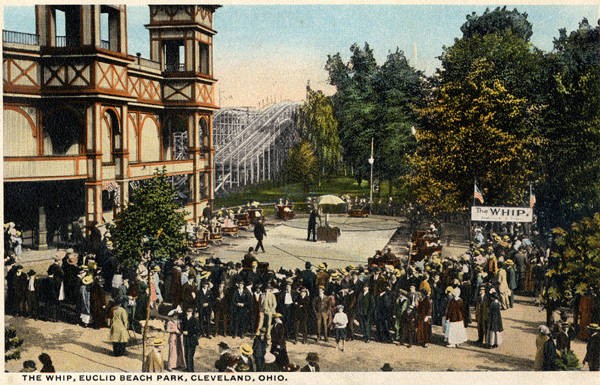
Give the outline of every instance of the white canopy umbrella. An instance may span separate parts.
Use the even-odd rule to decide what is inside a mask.
[[[342,199],[337,196],[333,195],[324,195],[319,197],[318,197],[317,201],[319,205],[327,204],[334,205],[343,204],[345,203]]]

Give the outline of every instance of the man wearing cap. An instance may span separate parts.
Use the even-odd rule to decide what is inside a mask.
[[[267,284],[267,285],[264,291],[261,295],[259,305],[259,316],[257,326],[256,335],[259,335],[261,329],[266,326],[266,336],[270,341],[271,335],[272,319],[274,314],[276,313],[277,303],[277,299],[275,295],[272,290],[271,284]]]
[[[198,315],[200,319],[200,334],[207,338],[211,338],[210,333],[210,326],[211,314],[213,310],[213,305],[214,301],[213,294],[209,287],[209,283],[208,279],[210,272],[206,271],[201,274],[201,287],[197,294],[196,307]]]
[[[286,338],[294,338],[295,332],[295,314],[296,308],[295,304],[297,300],[298,293],[292,289],[291,281],[287,281],[284,291],[280,293],[279,298],[277,310],[283,315],[283,321],[285,325],[287,333]]]
[[[507,280],[508,286],[510,290],[509,301],[509,307],[513,309],[514,301],[514,293],[517,288],[517,281],[515,269],[513,260],[509,259],[505,263],[505,268],[507,276]]]
[[[17,264],[17,270],[14,283],[15,290],[14,288],[16,307],[16,314],[19,316],[26,316],[27,312],[27,300],[28,282],[28,278],[27,274],[23,270],[23,266]]]
[[[255,372],[255,366],[253,360],[253,348],[248,344],[246,343],[241,345],[239,349],[240,353],[238,361],[235,368],[236,372]]]
[[[214,315],[215,327],[214,336],[219,335],[227,336],[231,309],[231,305],[230,298],[231,300],[230,290],[226,289],[225,282],[221,281],[215,289],[213,294],[214,308]]]
[[[294,341],[297,341],[299,331],[302,331],[303,337],[303,343],[306,343],[307,339],[308,327],[307,322],[309,317],[311,304],[307,288],[301,288],[300,293],[296,298],[295,305],[295,320],[296,324],[294,330]]]
[[[249,309],[251,302],[251,295],[244,286],[244,281],[240,280],[236,283],[237,287],[233,292],[231,304],[232,309],[231,313],[233,318],[232,320],[233,324],[232,336],[242,338],[249,322]]]
[[[317,293],[316,274],[311,270],[312,266],[311,262],[307,261],[305,263],[305,269],[300,273],[301,283],[302,281],[302,286],[308,289],[311,300],[315,297]]]
[[[328,335],[328,329],[330,313],[331,303],[331,298],[325,294],[324,290],[324,286],[319,286],[317,296],[313,300],[312,307],[317,319],[317,331],[316,340],[318,341],[321,336],[321,329],[323,332],[324,340],[327,341]]]
[[[313,207],[310,214],[308,224],[308,228],[307,241],[310,241],[311,233],[312,235],[312,241],[316,243],[316,231],[317,217],[319,220],[319,222],[321,222],[321,218],[316,208]]]
[[[486,287],[482,285],[479,288],[479,292],[476,301],[475,315],[477,324],[478,334],[478,342],[483,343],[486,335],[488,326],[489,318],[489,300],[488,296],[486,292]]]
[[[356,309],[356,315],[360,324],[362,334],[364,341],[368,343],[370,339],[371,333],[371,318],[374,311],[375,305],[373,295],[369,292],[369,288],[368,284],[363,286],[363,291],[358,295]]]
[[[264,238],[267,234],[265,228],[262,217],[261,219],[260,217],[255,223],[253,232],[255,237],[257,241],[257,244],[255,248],[256,252],[258,252],[260,248],[264,254],[265,250],[262,242]]]
[[[591,335],[586,347],[586,354],[583,360],[583,364],[587,363],[590,371],[598,371],[600,367],[600,326],[596,323],[592,323],[588,325],[588,329],[591,331]]]
[[[394,301],[393,296],[390,291],[390,287],[386,286],[376,299],[375,312],[375,316],[377,335],[377,340],[380,342],[391,342],[390,333],[390,321],[392,318],[392,314]]]
[[[186,366],[186,372],[194,372],[194,356],[200,334],[200,325],[198,319],[193,314],[193,308],[188,307],[185,312],[181,320],[181,328],[184,340],[184,350]]]

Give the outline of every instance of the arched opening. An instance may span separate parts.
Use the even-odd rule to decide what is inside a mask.
[[[113,110],[106,110],[103,117],[102,134],[102,162],[110,164],[114,162],[113,153],[116,149],[121,149],[121,132],[118,118],[116,114]]]
[[[200,138],[203,149],[203,153],[204,152],[204,148],[208,146],[208,140],[209,132],[207,119],[204,117],[202,117],[199,122]]]
[[[80,146],[83,142],[82,137],[84,130],[83,122],[80,115],[70,108],[61,108],[55,110],[46,117],[43,128],[44,134],[47,139],[44,146],[50,146],[50,148],[45,148],[45,154],[54,155],[80,155]]]
[[[176,115],[171,115],[166,118],[163,135],[164,160],[180,160],[189,159],[189,144],[187,126],[187,122],[182,116]]]

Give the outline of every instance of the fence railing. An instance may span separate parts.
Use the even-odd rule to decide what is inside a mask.
[[[35,34],[25,33],[7,30],[3,30],[3,43],[11,43],[27,45],[39,45],[39,36]]]
[[[185,71],[185,64],[181,63],[177,64],[169,64],[165,65],[165,71],[172,72],[181,72]]]
[[[72,36],[56,36],[55,39],[55,47],[76,47],[80,45],[80,39]]]

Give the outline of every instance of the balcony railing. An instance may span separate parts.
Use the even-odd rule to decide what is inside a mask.
[[[55,39],[55,47],[75,47],[79,46],[80,42],[78,38],[75,38],[71,36],[56,36]]]
[[[185,65],[184,63],[180,63],[178,64],[166,64],[165,67],[165,71],[172,72],[184,72],[185,70]]]
[[[3,43],[12,43],[26,45],[39,45],[39,36],[35,34],[25,33],[7,30],[3,30]]]
[[[138,64],[141,66],[154,69],[160,70],[160,63],[158,62],[152,61],[148,59],[142,58],[140,57],[138,60]]]

